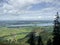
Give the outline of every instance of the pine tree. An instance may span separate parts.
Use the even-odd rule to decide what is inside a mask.
[[[54,21],[54,27],[53,34],[54,36],[53,41],[53,45],[60,45],[60,27],[59,16],[58,12],[57,11],[56,19]]]
[[[38,37],[38,44],[36,45],[43,45],[42,39],[40,35]]]
[[[51,39],[50,39],[47,41],[47,45],[52,45]]]
[[[35,45],[35,32],[31,32],[30,35],[29,40],[28,38],[28,43],[31,45]]]

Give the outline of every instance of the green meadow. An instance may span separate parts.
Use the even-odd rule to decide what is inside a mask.
[[[9,40],[14,41],[14,40],[18,42],[20,42],[16,44],[23,45],[24,44],[25,45],[29,45],[27,44],[26,43],[27,39],[28,41],[27,34],[28,36],[30,32],[35,31],[37,36],[39,32],[42,38],[43,38],[43,42],[46,43],[49,38],[52,38],[53,26],[42,26],[38,27],[37,26],[33,27],[26,27],[14,28],[1,27],[0,28],[0,43],[3,42],[4,44],[4,42],[7,43]],[[13,45],[12,42],[11,45]],[[7,41],[7,42],[6,42],[6,41]]]
[[[20,37],[20,39],[25,37],[28,33],[32,31],[32,28],[26,27],[17,28],[13,28],[1,27],[0,30],[0,37],[2,37],[8,39],[13,39],[11,38],[19,39]]]

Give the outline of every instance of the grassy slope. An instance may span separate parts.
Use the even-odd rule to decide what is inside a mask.
[[[53,35],[52,37],[53,27],[51,26],[47,26],[49,27],[39,27],[35,28],[36,35],[38,35],[39,32],[41,37],[42,37],[42,42],[43,40],[44,45],[46,45],[46,44],[48,40],[48,39],[52,39]],[[25,44],[28,45],[26,42],[28,39],[26,38],[22,40],[21,41],[22,44],[21,45]],[[24,41],[24,42],[23,43],[23,41]]]
[[[27,45],[29,44],[25,42],[29,39],[25,38],[24,37],[30,33],[28,32],[32,32],[30,31],[35,30],[37,35],[39,32],[42,37],[44,43],[46,43],[49,38],[52,38],[52,34],[53,28],[52,26],[47,26],[49,27],[27,27],[15,28],[11,28],[1,27],[0,30],[0,37],[1,37],[8,40],[9,39],[14,40],[12,39],[16,39],[16,40],[24,38],[23,41],[22,39],[20,43],[19,41],[20,45]]]
[[[9,28],[4,27],[0,28],[0,37],[2,37],[7,39],[11,38],[10,39],[14,38],[17,39],[25,37],[30,31],[31,33],[32,28],[28,27],[16,28]]]

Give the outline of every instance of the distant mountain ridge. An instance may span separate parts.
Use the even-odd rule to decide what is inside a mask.
[[[0,26],[12,25],[16,25],[27,24],[37,24],[41,23],[39,24],[46,23],[53,23],[53,21],[49,20],[32,20],[34,21],[30,20],[29,21],[25,20],[27,21],[19,20],[1,20],[0,22]]]

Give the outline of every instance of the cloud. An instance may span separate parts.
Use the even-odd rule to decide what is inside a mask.
[[[20,10],[26,7],[27,9],[27,7],[31,7],[31,5],[32,5],[44,2],[48,3],[49,2],[53,2],[53,0],[4,0],[6,1],[2,0],[0,1],[5,5],[2,5],[8,8],[13,9],[9,7],[13,7],[15,9],[20,9]],[[8,3],[7,4],[7,2],[8,2]],[[0,2],[0,4],[1,4],[1,3]]]
[[[0,3],[0,21],[2,18],[3,20],[12,20],[13,18],[14,20],[32,20],[33,19],[33,20],[41,20],[41,19],[47,19],[48,16],[50,20],[54,18],[54,16],[58,10],[58,12],[60,12],[60,1],[59,0],[0,0],[2,2]],[[37,4],[38,6],[41,6],[42,5],[42,7],[40,8],[37,7]],[[44,3],[44,5],[42,5]],[[33,7],[35,5],[35,7]],[[30,10],[32,8],[32,10]],[[46,5],[46,4],[48,4]],[[39,4],[39,5],[38,4]],[[45,6],[44,6],[45,5]],[[46,7],[45,7],[46,6]],[[36,7],[36,8],[35,7]],[[44,8],[43,8],[44,7]],[[35,8],[35,9],[34,8]],[[34,9],[34,10],[33,9]],[[35,10],[36,9],[36,10]],[[52,18],[51,18],[52,17]]]

